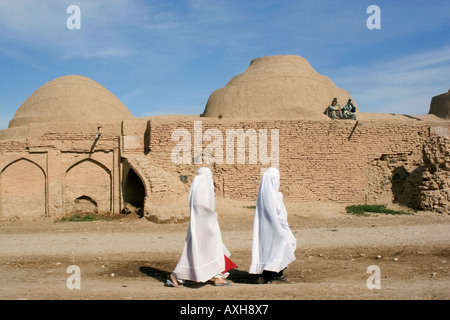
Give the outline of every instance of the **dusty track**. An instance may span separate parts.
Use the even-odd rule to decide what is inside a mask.
[[[251,249],[253,210],[242,207],[253,204],[243,201],[233,201],[218,199],[217,207],[223,239],[238,266],[230,275],[231,287],[215,287],[209,283],[176,289],[164,286],[165,279],[175,266],[181,253],[188,224],[155,224],[143,219],[129,218],[111,221],[79,222],[62,222],[54,223],[54,219],[27,221],[3,222],[0,227],[0,299],[188,299],[210,300],[215,299],[259,299],[263,300],[286,299],[450,299],[450,216],[422,212],[406,216],[393,216],[381,215],[365,217],[351,216],[345,213],[342,206],[323,204],[287,203],[289,222],[298,242],[297,260],[290,265],[286,273],[291,282],[257,286],[255,276],[247,273],[251,257]],[[68,289],[66,283],[68,276],[67,267],[76,264],[81,270],[80,289]],[[381,289],[368,289],[366,282],[370,275],[366,269],[371,265],[379,266],[381,273]]]

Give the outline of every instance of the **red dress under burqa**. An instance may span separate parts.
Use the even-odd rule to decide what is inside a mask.
[[[225,255],[224,254],[225,260],[225,270],[221,273],[225,273],[229,271],[230,270],[237,268],[236,264],[232,261]]]

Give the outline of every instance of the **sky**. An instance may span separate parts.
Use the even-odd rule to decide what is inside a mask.
[[[417,0],[313,0],[146,0],[0,0],[0,129],[6,128],[21,104],[35,91],[47,82],[64,75],[75,74],[89,77],[107,88],[126,105],[135,117],[171,114],[202,114],[211,92],[225,86],[232,77],[245,71],[253,59],[265,56],[287,54],[305,57],[316,71],[329,77],[337,86],[350,92],[361,111],[415,115],[428,114],[431,97],[447,92],[450,88],[450,0],[421,1]],[[74,20],[73,11],[66,10],[73,5],[79,6],[79,20]],[[373,5],[379,6],[379,16],[374,16],[375,12],[367,9]],[[379,23],[379,29],[369,28],[368,23]],[[79,29],[67,26],[79,21]]]

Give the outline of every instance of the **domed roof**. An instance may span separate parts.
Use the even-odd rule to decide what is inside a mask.
[[[31,123],[59,123],[63,122],[82,123],[97,123],[117,121],[133,118],[133,116],[124,104],[107,89],[92,79],[83,76],[73,75],[68,75],[53,80],[45,84],[37,90],[30,96],[26,100],[19,108],[13,118],[10,122],[9,127],[18,127],[25,126]]]
[[[209,98],[203,114],[206,117],[282,119],[329,119],[323,112],[335,97],[338,98],[338,102],[342,107],[347,103],[348,99],[352,99],[351,95],[345,90],[339,88],[327,77],[318,73],[309,63],[306,59],[295,55],[278,55],[262,57],[252,60],[246,71],[232,78],[225,87],[215,90]]]

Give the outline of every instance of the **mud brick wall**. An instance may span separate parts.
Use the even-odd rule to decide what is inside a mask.
[[[422,183],[418,189],[420,195],[418,208],[436,211],[442,213],[446,213],[450,214],[450,136],[442,136],[440,137],[432,137],[424,147],[424,169],[421,176]]]
[[[234,149],[235,153],[234,163],[226,163],[226,148],[227,130],[254,129],[258,134],[260,129],[267,129],[267,147],[269,157],[271,149],[271,132],[278,129],[279,149],[279,167],[281,175],[281,191],[290,199],[306,201],[326,200],[347,203],[360,203],[367,200],[368,186],[368,167],[370,162],[385,155],[394,154],[409,154],[421,146],[430,135],[430,126],[419,122],[409,122],[405,123],[387,122],[382,123],[365,121],[356,125],[355,121],[271,121],[251,120],[241,121],[222,119],[200,118],[201,124],[202,140],[209,129],[219,130],[223,140],[223,163],[195,163],[195,144],[199,144],[198,133],[194,133],[194,120],[150,120],[147,132],[148,152],[146,156],[151,164],[162,168],[179,176],[188,186],[195,175],[196,170],[201,166],[209,166],[214,174],[216,193],[225,197],[255,199],[258,191],[261,174],[271,164],[261,163],[258,140],[258,155],[256,164],[250,162],[249,154],[252,149],[247,142],[243,151],[235,141]],[[175,164],[171,158],[172,151],[182,140],[172,141],[171,136],[176,129],[188,130],[190,136],[191,162],[187,164]],[[238,152],[246,152],[245,164],[237,163]],[[202,145],[203,152],[212,141],[203,140]]]
[[[28,141],[28,145],[31,150],[48,149],[54,149],[62,151],[75,152],[84,152],[91,153],[100,150],[104,151],[117,149],[119,145],[121,130],[121,124],[76,124],[62,123],[60,124],[32,124],[29,126]],[[97,139],[97,133],[101,134]]]
[[[119,213],[121,209],[119,148],[121,123],[97,125],[93,124],[31,124],[20,140],[0,140],[0,218],[52,216],[63,215],[77,210],[77,205],[83,207],[83,202],[94,205],[97,212],[110,212]],[[96,140],[96,134],[100,131],[101,135]]]
[[[26,143],[15,141],[0,141],[0,155],[1,155],[13,152],[22,152],[24,149],[25,151]]]
[[[181,116],[170,118],[148,118],[128,120],[112,124],[32,124],[25,129],[0,132],[0,218],[51,216],[65,215],[78,210],[120,213],[125,203],[135,198],[137,192],[139,202],[144,204],[144,212],[149,205],[159,205],[157,200],[169,195],[175,198],[186,195],[198,168],[204,166],[210,167],[214,175],[216,194],[223,197],[256,200],[262,173],[271,165],[279,167],[281,175],[281,190],[287,199],[298,201],[330,201],[344,203],[388,203],[397,199],[409,204],[418,197],[413,193],[404,193],[413,185],[419,190],[425,163],[424,146],[433,136],[447,136],[450,124],[440,123],[435,126],[422,121],[384,122],[344,120],[340,121],[270,120],[240,120]],[[437,199],[429,198],[438,192],[428,192],[426,200],[428,207],[448,208],[440,204],[448,197],[448,186],[439,191]],[[430,191],[434,184],[430,183],[427,187]],[[442,179],[448,182],[447,173]],[[100,129],[101,136],[95,139]]]

